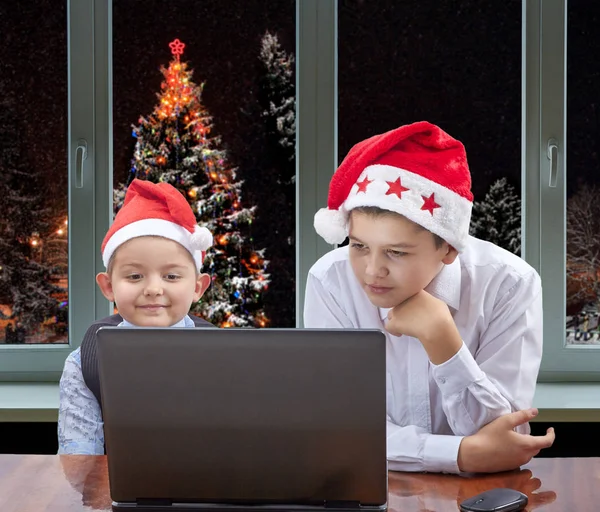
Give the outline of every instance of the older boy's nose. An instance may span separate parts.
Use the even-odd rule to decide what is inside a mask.
[[[365,272],[368,276],[377,277],[384,277],[387,273],[386,269],[381,259],[376,256],[377,255],[373,255],[368,258],[366,267]]]

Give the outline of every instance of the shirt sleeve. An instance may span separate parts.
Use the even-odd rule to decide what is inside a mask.
[[[433,365],[432,374],[442,394],[443,408],[453,433],[464,436],[471,435],[496,418],[514,411],[531,407],[542,355],[542,301],[541,284],[538,275],[532,272],[527,278],[521,279],[496,301],[491,320],[481,336],[477,352],[473,356],[465,344],[451,359],[440,365]],[[520,433],[530,433],[529,424],[516,428]]]
[[[387,422],[387,450],[388,468],[393,471],[420,472],[424,471],[433,472],[459,473],[458,464],[458,452],[462,437],[458,436],[434,435],[419,427],[410,425],[406,426],[399,426],[393,423],[388,415]],[[329,286],[325,286],[315,275],[309,274],[307,281],[304,310],[304,325],[308,328],[351,328],[355,327],[336,300]]]
[[[86,385],[82,375],[80,353],[78,349],[67,357],[59,386],[60,397],[58,421],[58,441],[59,447],[58,454],[104,455],[104,437],[102,415],[98,401]]]
[[[326,290],[321,281],[313,275],[309,273],[307,280],[304,305],[304,326],[308,328],[354,328],[352,323],[335,299],[333,294]]]
[[[388,469],[394,471],[417,472],[459,473],[458,460],[458,453],[463,436],[442,435],[432,434],[417,426],[399,426],[393,423],[388,416],[387,425],[387,449]]]

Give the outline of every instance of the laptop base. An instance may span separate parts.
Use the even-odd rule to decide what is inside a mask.
[[[291,505],[287,504],[283,505],[241,505],[219,504],[207,504],[175,503],[171,505],[150,505],[134,503],[124,503],[112,502],[112,508],[113,512],[221,512],[272,512],[285,510],[287,512],[359,512],[363,511],[376,512],[385,512],[387,509],[387,504],[379,506],[368,507],[356,506],[347,507],[345,506],[313,506]]]

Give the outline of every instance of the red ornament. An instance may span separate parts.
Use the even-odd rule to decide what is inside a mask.
[[[357,193],[364,192],[362,193],[366,193],[366,190],[369,184],[372,183],[373,180],[369,180],[367,175],[362,182],[357,182],[358,189]]]
[[[387,193],[386,191],[386,195],[390,195],[395,194],[400,199],[402,199],[402,192],[409,191],[410,189],[403,187],[401,183],[401,179],[397,177],[397,180],[393,182],[386,181],[389,187]]]
[[[429,198],[422,196],[424,201],[424,205],[421,208],[421,210],[425,210],[430,212],[433,217],[434,210],[437,208],[440,208],[441,206],[435,202],[435,200],[434,193],[433,192]]]
[[[173,55],[177,56],[178,60],[180,55],[182,55],[185,47],[185,46],[186,45],[179,40],[180,39],[176,39],[170,43],[169,42],[169,46]]]

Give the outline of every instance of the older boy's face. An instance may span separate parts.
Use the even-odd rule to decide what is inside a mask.
[[[205,274],[197,274],[193,259],[187,250],[172,240],[156,237],[139,237],[131,240],[120,246],[115,254],[110,274],[103,273],[98,275],[97,281],[107,299],[114,301],[121,316],[130,323],[139,326],[166,327],[176,324],[189,312],[191,304],[200,298],[210,283],[210,278]]]
[[[418,228],[414,223],[399,215],[372,215],[351,211],[349,228],[350,248],[350,261],[355,274],[370,300],[376,306],[382,308],[395,307],[422,290],[435,278],[445,264],[451,263],[456,258],[456,251],[446,243],[437,249],[433,235],[429,232]]]

